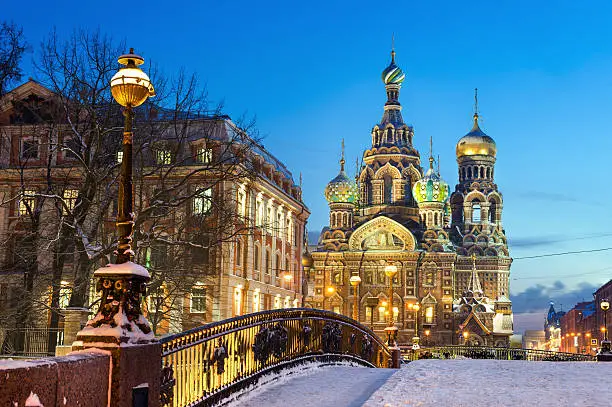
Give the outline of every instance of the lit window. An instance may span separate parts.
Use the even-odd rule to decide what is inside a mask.
[[[290,308],[291,306],[291,301],[289,296],[286,296],[284,300],[283,307],[286,308]]]
[[[337,314],[341,314],[340,306],[336,305],[334,305],[333,308],[333,312]]]
[[[22,159],[35,159],[39,158],[39,144],[37,139],[31,138],[26,138],[21,141],[21,148],[20,155]]]
[[[117,163],[122,163],[123,159],[123,151],[118,151],[116,155]]]
[[[204,189],[200,187],[194,196],[193,201],[193,214],[204,214],[208,212],[211,208],[212,194],[212,189],[208,188]]]
[[[172,155],[170,151],[168,150],[157,150],[156,152],[156,156],[157,164],[166,165],[167,165],[171,164],[172,160]]]
[[[192,289],[190,295],[190,313],[206,313],[206,292],[204,287],[198,286]]]
[[[35,204],[35,197],[36,191],[32,190],[24,190],[18,204],[18,215],[27,215],[29,210],[33,211]]]
[[[373,315],[372,310],[373,312],[373,307],[369,306],[368,305],[365,309],[366,318],[366,322],[372,323],[373,321],[372,319]]]
[[[434,321],[434,307],[432,306],[430,306],[425,309],[425,323],[430,324],[432,324]]]
[[[65,189],[63,193],[63,198],[65,202],[67,207],[72,211],[74,209],[78,195],[78,190],[74,189]]]
[[[280,309],[281,307],[281,298],[279,294],[275,296],[274,301],[274,309]]]
[[[201,163],[210,163],[212,160],[212,149],[208,148],[204,146],[199,146],[196,151],[196,160]]]

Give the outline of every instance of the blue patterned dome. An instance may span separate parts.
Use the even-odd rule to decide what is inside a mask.
[[[400,84],[405,80],[405,75],[401,69],[395,64],[395,53],[396,52],[392,51],[392,60],[390,64],[382,73],[382,79],[385,85],[394,84]]]

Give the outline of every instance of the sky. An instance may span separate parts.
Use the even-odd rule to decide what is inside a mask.
[[[102,7],[97,2],[32,0],[26,7],[15,1],[2,0],[2,19],[20,24],[32,49],[23,61],[27,76],[37,77],[31,63],[43,39],[54,27],[64,39],[76,29],[98,29],[122,41],[169,74],[183,68],[200,76],[213,103],[223,102],[225,112],[233,117],[254,116],[265,147],[287,165],[297,181],[303,175],[303,198],[312,212],[308,225],[310,231],[319,231],[328,222],[328,208],[322,192],[327,182],[338,174],[341,139],[345,139],[349,173],[354,173],[354,162],[371,143],[370,130],[382,118],[385,90],[379,75],[390,61],[391,37],[395,36],[396,61],[406,74],[400,96],[405,121],[415,127],[414,145],[426,158],[429,138],[433,137],[434,153],[440,156],[442,177],[454,188],[457,181],[456,142],[471,129],[474,87],[478,87],[481,128],[497,142],[496,182],[504,198],[503,222],[514,260],[511,271],[511,290],[515,313],[529,315],[534,322],[525,322],[517,315],[517,330],[539,328],[550,300],[567,311],[575,302],[592,299],[593,291],[612,277],[612,250],[554,257],[526,258],[545,254],[612,247],[612,219],[609,212],[612,139],[612,2],[471,1],[396,2],[390,7],[380,2],[354,1],[313,1],[296,3],[284,1],[177,1],[172,3],[151,1],[122,9],[122,2]]]

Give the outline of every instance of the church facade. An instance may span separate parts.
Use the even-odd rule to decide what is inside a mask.
[[[325,187],[325,196],[329,204],[329,225],[322,230],[316,249],[313,253],[307,306],[329,310],[356,318],[382,336],[386,327],[392,325],[398,328],[398,343],[405,344],[419,338],[423,345],[468,344],[507,346],[513,331],[512,307],[508,295],[511,260],[502,223],[503,199],[494,180],[496,143],[480,129],[478,113],[474,114],[473,129],[457,142],[458,182],[453,193],[441,178],[430,151],[428,165],[422,166],[420,154],[413,144],[414,129],[403,121],[399,95],[405,75],[395,62],[395,52],[392,52],[391,64],[382,73],[387,96],[382,119],[371,131],[371,146],[364,151],[362,163],[353,179],[345,171],[344,151],[340,163],[340,173]],[[390,281],[384,271],[390,267],[395,271],[391,298]]]

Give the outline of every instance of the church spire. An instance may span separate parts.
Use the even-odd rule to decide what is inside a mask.
[[[433,173],[434,168],[433,166],[434,162],[433,153],[433,139],[431,135],[430,138],[430,144],[429,159],[430,169]]]
[[[341,168],[341,172],[345,171],[344,170],[345,160],[345,148],[344,139],[343,137],[341,144],[341,158],[340,162]]]
[[[482,297],[484,293],[483,293],[476,268],[476,255],[473,253],[471,257],[472,261],[472,271],[471,278],[469,283],[468,290],[475,294],[478,297]]]

